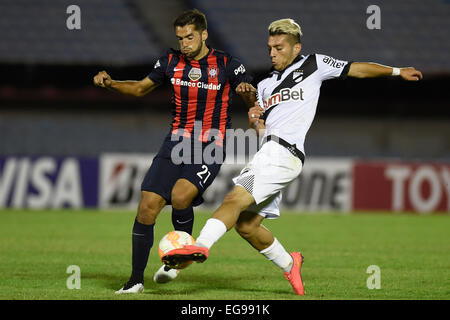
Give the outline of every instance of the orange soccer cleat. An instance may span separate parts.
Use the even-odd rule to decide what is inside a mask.
[[[295,293],[299,295],[304,295],[305,293],[303,282],[301,276],[301,269],[304,259],[301,253],[299,252],[292,252],[290,254],[293,259],[293,265],[290,272],[284,272],[284,274],[285,278],[289,281]]]
[[[193,262],[191,261],[200,262],[204,262],[208,258],[209,252],[209,248],[192,245],[187,245],[180,248],[171,250],[164,255],[161,259],[164,264],[171,268],[177,269],[181,266],[186,265],[187,262]]]

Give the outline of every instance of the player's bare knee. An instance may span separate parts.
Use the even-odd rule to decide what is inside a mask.
[[[138,207],[137,218],[138,222],[143,224],[150,225],[154,223],[158,214],[159,214],[160,209],[161,209],[159,205],[155,203],[147,201],[141,201]]]
[[[229,204],[233,204],[235,205],[239,203],[239,197],[236,192],[231,191],[233,192],[229,192],[225,197],[223,201],[224,205],[225,203]]]
[[[178,210],[183,210],[189,207],[194,199],[198,194],[198,190],[193,184],[188,181],[184,179],[179,179],[173,188],[171,194],[171,201],[172,207]]]
[[[238,221],[235,226],[235,229],[240,236],[245,239],[249,239],[250,238],[254,235],[257,228],[252,224],[247,223]]]
[[[247,203],[246,199],[242,197],[239,193],[234,190],[227,194],[228,195],[224,198],[223,205],[233,206],[231,207],[236,208],[241,212],[247,208],[250,204],[251,203]]]
[[[191,197],[185,194],[176,193],[172,193],[171,202],[173,208],[177,210],[183,210],[189,207],[192,201]]]

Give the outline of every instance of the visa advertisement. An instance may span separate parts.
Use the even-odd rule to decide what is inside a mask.
[[[98,159],[94,158],[59,157],[42,156],[44,157],[12,156],[10,157],[0,157],[0,207],[40,209],[47,208],[77,208],[96,207],[98,203]]]

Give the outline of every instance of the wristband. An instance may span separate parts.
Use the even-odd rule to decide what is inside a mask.
[[[394,76],[399,76],[400,74],[400,68],[394,67],[393,66],[393,70],[391,75]]]

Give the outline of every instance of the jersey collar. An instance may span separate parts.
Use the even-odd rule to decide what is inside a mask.
[[[270,73],[273,74],[278,74],[278,78],[280,78],[283,74],[289,67],[303,59],[306,56],[302,55],[298,55],[286,68],[281,71],[275,70],[274,67],[272,67]]]
[[[183,53],[183,57],[184,56],[186,60],[192,61],[196,61],[199,62],[207,59],[211,54],[214,50],[215,49],[213,49],[209,47],[208,46],[208,51],[206,55],[205,56],[198,60],[191,60],[187,59],[185,55]]]

